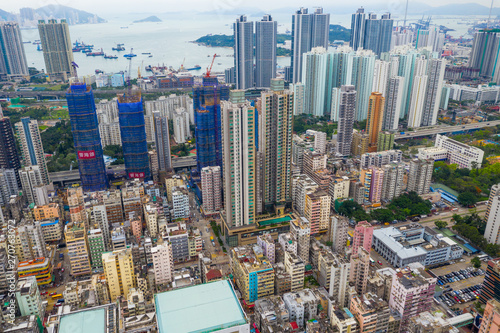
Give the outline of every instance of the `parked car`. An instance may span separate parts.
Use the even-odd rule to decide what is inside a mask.
[[[57,293],[57,292],[53,292],[48,295],[51,296],[58,294]]]
[[[384,264],[380,261],[377,261],[379,265],[383,265]]]

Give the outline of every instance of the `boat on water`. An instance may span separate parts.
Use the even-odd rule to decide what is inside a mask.
[[[31,43],[31,41],[24,41],[22,42],[26,44]]]
[[[91,52],[94,46],[95,45],[88,45],[83,42],[79,42],[78,40],[72,45],[74,45],[72,49],[73,52],[81,52],[88,53],[85,51]]]
[[[131,48],[131,50],[129,54],[122,55],[124,56],[122,57],[128,58],[132,58],[138,56],[135,54],[133,54],[133,48]]]
[[[97,74],[104,73],[102,70],[98,69],[96,69],[95,72]]]
[[[40,45],[41,44],[37,44],[37,51],[43,51]]]
[[[96,52],[92,52],[86,53],[86,56],[103,56],[105,55],[101,47],[101,51]]]
[[[152,55],[147,56],[150,58],[154,56]]]
[[[128,29],[128,26],[123,26],[125,27],[119,27],[122,29]]]
[[[143,52],[142,55],[149,55],[152,53],[148,52]]]
[[[107,54],[103,57],[106,59],[118,59],[118,56],[114,55],[107,55]]]
[[[188,71],[194,70],[198,70],[202,68],[201,67],[200,65],[195,65],[195,66],[191,68],[187,68]]]
[[[112,50],[117,51],[125,51],[125,47],[124,49],[123,44],[117,44],[117,46],[112,48]]]

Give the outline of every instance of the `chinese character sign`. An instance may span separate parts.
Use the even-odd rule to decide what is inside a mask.
[[[143,172],[130,172],[129,174],[129,178],[143,178],[145,177],[145,173]]]
[[[79,151],[77,152],[78,156],[78,159],[92,159],[96,157],[95,155],[95,151],[93,150],[89,150],[91,151]]]

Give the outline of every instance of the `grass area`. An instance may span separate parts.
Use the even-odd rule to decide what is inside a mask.
[[[60,108],[62,109],[49,109],[47,113],[47,114],[42,117],[42,120],[59,119],[69,119],[69,114],[68,109]]]
[[[44,125],[40,125],[39,127],[39,131],[42,132],[50,126]]]

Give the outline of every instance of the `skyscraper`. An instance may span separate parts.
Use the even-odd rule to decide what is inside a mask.
[[[37,165],[26,167],[19,170],[19,175],[21,179],[23,194],[26,197],[28,204],[33,204],[38,205],[38,202],[35,188],[43,184],[40,171]]]
[[[71,85],[66,94],[68,108],[76,153],[77,154],[80,177],[84,191],[97,191],[106,189],[108,184],[102,149],[97,116],[93,93],[90,86],[88,86],[84,83],[76,82]]]
[[[0,169],[13,169],[16,175],[16,179],[18,187],[21,187],[20,177],[19,179],[18,171],[21,167],[19,156],[16,148],[16,144],[13,130],[9,117],[4,117],[0,105]]]
[[[302,55],[310,50],[314,47],[320,46],[326,49],[328,48],[329,24],[330,18],[330,14],[323,13],[323,8],[316,8],[314,14],[308,14],[308,8],[300,8],[292,17],[292,54],[291,58],[292,82],[293,83],[299,82],[302,77]]]
[[[280,79],[271,79],[271,91],[262,92],[259,114],[259,132],[258,149],[262,160],[259,162],[261,183],[258,185],[262,191],[263,202],[266,210],[272,209],[275,205],[279,205],[292,202],[291,166],[292,144],[293,102],[294,99],[293,92],[284,89],[284,81]]]
[[[372,92],[375,64],[375,55],[372,51],[366,50],[358,50],[352,57],[352,80],[347,84],[351,84],[355,86],[357,91],[356,106],[356,113],[355,117],[356,121],[361,121],[367,118],[369,96]]]
[[[229,87],[225,85],[219,85],[216,77],[208,77],[204,76],[203,81],[201,86],[198,85],[193,87],[193,105],[195,116],[195,129],[197,156],[197,167],[198,171],[207,166],[214,166],[219,165],[222,169],[222,156],[220,124],[221,122],[220,104],[222,100],[227,100],[229,97]]]
[[[500,244],[500,218],[496,216],[500,208],[500,184],[496,184],[491,187],[485,219],[487,223],[485,231],[484,236],[487,242],[493,244]]]
[[[500,32],[497,30],[486,30],[486,29],[475,33],[473,41],[472,50],[469,57],[469,67],[475,69],[479,69],[479,74],[489,78],[493,78],[500,68],[498,64],[498,59],[500,48]]]
[[[377,151],[378,135],[382,128],[383,117],[384,111],[385,99],[380,92],[373,92],[370,97],[369,100],[368,115],[366,125],[366,131],[369,137],[369,143],[368,152],[373,152]]]
[[[118,102],[119,118],[122,143],[126,172],[128,178],[143,178],[150,181],[151,175],[149,166],[148,151],[146,137],[144,115],[140,91],[132,91],[118,96]]]
[[[418,75],[413,78],[413,85],[411,93],[410,105],[408,117],[408,128],[416,128],[421,126],[422,122],[422,116],[426,95],[426,91],[428,79],[428,75]]]
[[[172,167],[171,162],[170,137],[168,122],[168,117],[162,117],[160,111],[154,111],[153,114],[155,130],[155,140],[156,150],[158,158],[158,165],[160,171],[165,171]]]
[[[133,288],[137,285],[131,248],[119,250],[116,251],[103,253],[102,257],[102,261],[107,284],[108,284],[110,296],[111,300],[115,301],[119,295],[128,295],[129,288]]]
[[[50,19],[47,24],[44,20],[39,20],[38,27],[45,63],[46,71],[50,76],[55,75],[65,80],[67,79],[68,75],[73,75],[72,64],[74,60],[73,56],[71,39],[67,22],[62,18],[58,24],[56,19]]]
[[[330,80],[328,61],[329,55],[323,47],[316,47],[303,55],[303,65],[302,79],[301,82],[305,85],[304,109],[304,113],[314,115],[320,117],[330,111],[331,87],[329,90],[328,88]]]
[[[24,117],[15,125],[19,140],[22,156],[23,166],[31,166],[38,165],[42,178],[43,184],[49,184],[49,179],[45,156],[41,139],[37,120],[32,120],[28,117]]]
[[[403,92],[404,78],[400,76],[391,77],[388,83],[388,87],[385,107],[383,124],[382,128],[385,130],[397,130],[399,122],[399,114],[401,109],[401,105],[403,101]]]
[[[356,91],[354,86],[350,85],[345,85],[341,87],[340,96],[338,123],[338,127],[336,151],[339,154],[345,156],[349,156],[351,152],[351,148],[353,132],[353,127],[356,110]]]
[[[255,198],[256,190],[256,165],[255,160],[256,156],[255,137],[255,108],[251,106],[250,102],[245,100],[245,94],[243,90],[233,90],[230,94],[230,100],[222,102],[221,129],[222,127],[222,141],[224,168],[223,172],[224,194],[224,205],[225,209],[224,220],[225,225],[230,228],[251,224],[255,223],[256,207],[256,202]]]
[[[355,12],[357,13],[352,14],[351,27],[350,48],[351,46],[355,52],[359,48],[363,47],[365,27],[365,18],[366,14],[364,12],[364,8],[362,7]]]
[[[14,22],[0,22],[0,74],[8,74],[29,75],[25,52],[22,40],[22,38],[18,23]]]
[[[255,28],[255,87],[270,87],[271,79],[276,77],[277,55],[276,56],[277,48],[277,22],[272,19],[271,15],[266,14],[261,21],[256,21]]]
[[[444,76],[446,64],[446,59],[430,59],[428,62],[427,74],[428,80],[427,87],[422,116],[421,126],[431,126],[436,125],[439,108],[444,80]]]
[[[488,261],[488,265],[485,274],[484,279],[481,290],[479,301],[484,304],[489,300],[493,299],[500,302],[500,290],[498,282],[500,279],[500,259],[496,259],[492,259]]]
[[[364,9],[360,8],[356,13],[352,15],[351,28],[352,33],[351,36],[350,45],[355,51],[362,47],[363,49],[372,50],[375,54],[379,55],[384,52],[388,52],[390,49],[392,36],[393,24],[390,13],[382,14],[381,19],[377,19],[377,15],[373,13],[369,13],[365,18]]]
[[[236,89],[247,89],[254,86],[253,50],[253,21],[247,21],[247,16],[242,15],[236,19],[233,27],[234,33],[234,39],[235,43],[234,48],[235,75],[236,79]]]

